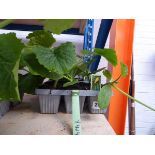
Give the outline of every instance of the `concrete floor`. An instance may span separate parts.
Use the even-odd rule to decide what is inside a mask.
[[[67,114],[61,112],[57,114],[40,114],[39,112],[38,99],[36,96],[25,96],[24,99],[24,103],[9,111],[4,117],[0,119],[0,134],[3,135],[68,135],[72,134],[72,118],[71,114]],[[85,113],[81,115],[82,134],[87,135],[111,135],[115,134],[113,130],[110,126],[103,114],[89,114]]]

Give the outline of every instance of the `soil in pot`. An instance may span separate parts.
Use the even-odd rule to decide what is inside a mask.
[[[90,83],[86,83],[82,82],[82,81],[78,83],[67,87],[63,87],[63,85],[65,81],[64,80],[60,80],[58,83],[56,88],[54,88],[54,82],[53,81],[49,81],[45,82],[42,86],[39,87],[39,89],[54,89],[69,90],[90,90]]]

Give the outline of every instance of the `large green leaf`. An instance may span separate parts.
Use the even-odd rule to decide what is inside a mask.
[[[75,19],[44,19],[46,20],[41,20],[44,26],[44,29],[50,31],[55,34],[61,34],[62,31],[63,33],[63,31],[68,29],[71,28],[76,21]]]
[[[128,72],[128,68],[126,64],[123,64],[122,62],[120,63],[121,67],[121,75],[125,77],[126,75],[127,77]]]
[[[110,99],[112,95],[111,85],[106,85],[102,87],[99,93],[98,98],[98,104],[101,109],[104,109],[108,107],[110,100]]]
[[[30,71],[32,75],[39,75],[45,78],[49,78],[55,80],[62,78],[62,75],[60,75],[54,72],[50,72],[49,70],[39,63],[37,58],[36,57],[35,53],[33,53],[33,48],[35,47],[27,47],[23,49],[22,54],[23,60],[26,65],[29,69],[29,71]]]
[[[29,69],[29,72],[30,70],[31,74],[36,75],[40,75],[44,77],[45,77],[47,76],[49,72],[43,65],[39,64],[38,60],[36,59],[36,55],[31,51],[31,47],[27,47],[29,48],[24,48],[22,52],[22,57],[24,62]]]
[[[102,56],[108,60],[112,65],[116,66],[117,64],[117,59],[116,52],[112,49],[103,49],[95,48],[94,50],[95,54]]]
[[[77,75],[79,75],[84,74],[87,70],[88,72],[88,64],[85,62],[79,62],[73,66],[69,72],[69,75],[73,77],[73,78]]]
[[[23,75],[19,75],[19,89],[21,94],[26,93],[31,94],[35,94],[35,89],[39,87],[39,85],[40,87],[43,81],[45,79],[40,76],[38,76],[32,75],[28,73],[29,74]]]
[[[41,30],[36,30],[38,31],[34,31],[34,32],[29,34],[26,38],[31,40],[29,42],[28,44],[31,45],[40,45],[46,47],[51,47],[54,42],[56,41],[53,36],[49,31]]]
[[[78,62],[77,61],[77,65],[76,63],[69,72],[68,74],[74,78],[75,76],[80,75],[84,77],[84,76],[88,76],[90,73],[89,68],[88,68],[91,63],[94,62],[94,59],[90,60],[91,61],[85,62],[83,59],[81,60]]]
[[[15,33],[11,33],[7,34],[0,34],[0,83],[0,100],[20,100],[18,88],[18,73],[20,57],[22,48],[24,47],[24,44],[20,42],[22,41],[18,39],[17,40]]]
[[[75,47],[72,43],[68,42],[63,44],[62,44],[58,47],[52,49],[46,48],[40,46],[32,47],[31,50],[35,53],[38,60],[40,64],[41,64],[45,67],[50,71],[60,74],[64,74],[68,72],[73,66],[75,63],[76,65],[76,56]]]

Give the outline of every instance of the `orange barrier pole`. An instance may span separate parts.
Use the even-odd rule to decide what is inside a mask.
[[[113,25],[111,34],[110,38],[110,46],[116,50],[116,52],[118,59],[119,63],[121,61],[127,65],[128,67],[128,76],[124,78],[121,78],[120,82],[116,85],[124,91],[128,93],[129,91],[130,77],[132,61],[132,48],[133,44],[134,28],[134,22],[136,22],[132,19],[127,19],[129,20],[123,19],[119,19],[121,20],[116,20]],[[125,96],[119,92],[117,90],[113,89],[114,96],[112,96],[110,103],[108,117],[109,122],[113,128],[116,133],[117,134],[121,135],[124,134],[125,126],[126,115],[127,105],[128,100],[126,96]],[[115,79],[119,76],[120,72],[120,66],[118,63],[118,66],[113,68],[112,75],[113,75],[113,79]]]

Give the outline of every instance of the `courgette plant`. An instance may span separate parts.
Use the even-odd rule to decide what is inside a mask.
[[[30,41],[26,44],[22,43],[22,41],[16,37],[16,33],[0,34],[0,73],[1,71],[0,78],[1,82],[0,89],[0,100],[8,100],[13,101],[20,100],[20,96],[25,92],[29,93],[33,92],[33,88],[37,87],[45,77],[52,79],[59,79],[62,74],[67,71],[67,68],[71,68],[75,62],[75,58],[74,54],[76,49],[72,43],[66,43],[56,48],[50,48],[55,41],[53,34],[59,34],[63,31],[71,27],[77,21],[73,19],[64,19],[60,20],[56,19],[49,19],[47,20],[38,20],[43,24],[44,30],[35,31],[35,32],[28,35],[27,38]],[[4,27],[14,20],[5,20],[0,23],[0,28]],[[19,74],[19,69],[23,71],[23,69],[28,71],[26,75]],[[45,56],[41,56],[42,53]],[[19,91],[20,89],[21,95],[20,95]],[[71,58],[68,60],[66,59]]]
[[[50,19],[46,20],[39,20],[44,26],[44,30],[38,30],[31,33],[26,37],[29,41],[25,44],[19,39],[17,38],[15,33],[0,34],[0,82],[1,80],[0,89],[0,100],[8,100],[13,101],[21,99],[24,93],[34,93],[35,88],[43,84],[44,79],[47,78],[53,81],[55,89],[61,79],[65,79],[67,81],[62,85],[65,87],[73,85],[80,82],[79,77],[85,78],[89,79],[89,76],[95,73],[90,73],[88,67],[94,60],[94,56],[98,55],[103,57],[110,63],[114,66],[118,65],[116,53],[113,49],[94,49],[93,52],[87,51],[86,50],[82,51],[83,55],[87,55],[92,59],[87,62],[80,58],[76,54],[75,47],[73,43],[69,42],[64,43],[57,47],[52,46],[56,41],[52,34],[61,34],[61,32],[69,28],[74,24],[76,20],[68,19],[59,20],[57,19]],[[128,69],[126,65],[121,62],[119,65],[121,65],[121,71],[120,75],[117,79],[113,79],[110,71],[104,67],[97,71],[102,71],[103,75],[108,79],[108,82],[103,85],[99,93],[98,98],[98,104],[101,109],[108,107],[112,93],[112,87],[116,89],[121,93],[144,106],[154,111],[155,109],[134,98],[119,88],[118,89],[117,84],[121,77],[125,77],[128,73]],[[14,20],[5,20],[0,23],[0,28],[4,27]],[[24,75],[20,73],[20,70],[25,71]]]

